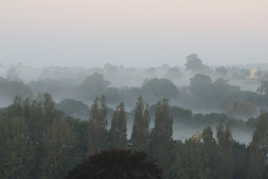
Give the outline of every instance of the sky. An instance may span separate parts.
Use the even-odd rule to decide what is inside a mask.
[[[197,53],[205,64],[214,65],[268,63],[268,0],[1,0],[0,5],[0,64],[9,64],[21,62],[28,65],[39,66],[49,66],[53,65],[68,66],[100,66],[106,63],[129,66],[155,66],[163,64],[180,65],[185,64],[185,57],[192,53]]]

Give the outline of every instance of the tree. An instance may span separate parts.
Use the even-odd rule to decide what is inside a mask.
[[[97,97],[94,103],[91,107],[90,114],[91,117],[89,123],[89,129],[90,145],[90,149],[89,153],[92,154],[98,153],[99,152],[105,149],[107,140],[107,123],[106,119],[107,109],[105,102],[105,98],[103,97],[101,98]]]
[[[171,162],[173,157],[170,152],[173,142],[172,138],[173,132],[173,117],[171,113],[169,104],[167,99],[162,99],[157,105],[155,115],[155,126],[151,134],[150,148],[150,152],[154,158],[160,161],[160,166],[167,171],[170,166],[171,168]],[[165,173],[165,177],[166,175],[168,173]]]
[[[155,127],[153,130],[153,135],[157,136],[155,137],[160,137],[161,139],[165,139],[168,141],[172,140],[173,126],[173,120],[169,105],[167,99],[162,99],[158,104],[156,109],[155,120]]]
[[[49,116],[51,116],[55,113],[56,109],[55,107],[55,103],[51,95],[46,93],[44,95],[44,103],[43,101],[44,105],[43,103],[44,109],[44,113]]]
[[[209,72],[209,67],[203,64],[203,63],[200,58],[199,58],[197,54],[190,54],[190,55],[186,57],[187,63],[186,61],[185,67],[186,65],[186,70],[188,70],[194,73],[205,73]]]
[[[132,143],[136,149],[141,150],[146,150],[148,144],[149,134],[149,120],[150,120],[148,105],[145,105],[142,97],[139,97],[138,100],[137,104],[136,104],[134,121],[132,134],[131,139]]]
[[[260,116],[258,120],[255,132],[254,131],[253,139],[249,147],[249,165],[247,178],[250,179],[259,179],[263,178],[264,173],[265,169],[265,165],[267,161],[268,147],[268,114],[266,113]]]
[[[224,124],[220,124],[217,128],[217,136],[218,142],[220,146],[223,150],[231,150],[233,142],[233,139],[232,134],[229,127],[227,126],[222,125]]]
[[[87,120],[90,113],[88,105],[87,105],[80,101],[72,99],[64,99],[64,100],[57,104],[56,107],[59,110],[65,113],[65,114],[74,118],[78,118],[80,119]]]
[[[1,99],[6,99],[7,102],[11,102],[12,104],[12,100],[17,96],[24,97],[29,97],[33,94],[31,89],[25,84],[21,81],[11,81],[7,79],[0,77],[0,93]]]
[[[178,96],[179,92],[177,88],[170,80],[164,79],[150,79],[152,80],[148,80],[144,81],[142,88],[142,92],[146,99],[148,98],[148,101],[154,101],[158,100],[162,98],[175,98]]]
[[[213,136],[213,132],[211,128],[212,127],[208,127],[204,129],[202,133],[202,137],[203,141],[204,144],[209,146],[211,145],[215,145],[216,143],[216,142]]]
[[[202,133],[203,144],[201,148],[203,159],[203,164],[204,168],[202,174],[207,179],[213,179],[218,177],[217,168],[219,164],[219,149],[216,142],[215,138],[213,136],[213,132],[211,128],[212,127],[208,127],[204,129]]]
[[[258,93],[259,91],[259,93],[264,95],[268,95],[268,81],[263,80],[262,82],[261,80],[261,84],[257,90]]]
[[[227,67],[221,66],[216,68],[216,73],[220,75],[221,76],[226,76],[228,72],[229,71],[225,68]]]
[[[253,140],[252,141],[251,146],[255,146],[262,150],[266,153],[268,153],[268,115],[266,112],[259,117],[255,132],[253,136]]]
[[[213,83],[212,84],[212,80],[209,76],[201,74],[197,74],[192,78],[190,80],[190,88],[193,93],[197,95],[201,95],[205,93],[208,89],[208,88],[212,87]]]
[[[33,156],[33,145],[30,143],[28,143],[27,135],[27,126],[24,119],[18,117],[16,118],[10,118],[6,120],[1,117],[0,122],[0,177],[1,179],[18,178],[18,177],[23,178],[27,178],[31,172],[32,168],[30,164],[32,164]]]
[[[106,89],[110,84],[110,82],[106,81],[103,76],[104,75],[97,73],[95,73],[90,76],[89,76],[83,81],[78,90],[78,91],[80,95],[79,97],[82,99],[92,100],[98,96],[104,95],[103,94]]]
[[[69,174],[65,179],[108,179],[106,178],[113,179],[161,179],[162,177],[161,171],[157,164],[148,159],[145,153],[139,152],[134,152],[126,150],[113,150],[111,151],[106,151],[96,155],[90,157],[83,163],[78,166],[73,170]]]
[[[209,106],[211,102],[208,100],[215,100],[214,95],[213,97],[214,92],[212,80],[209,76],[201,74],[197,74],[192,78],[190,80],[190,87],[189,85],[190,91],[196,101],[196,103],[202,103],[202,107],[203,106],[205,105],[207,107]],[[204,99],[206,102],[206,104],[203,103]]]
[[[65,116],[59,111],[56,110],[54,104],[53,99],[47,94],[32,98],[28,98],[24,99],[17,97],[12,105],[0,112],[0,156],[1,160],[0,165],[0,178],[6,179],[13,178],[25,178],[29,179],[42,178],[58,178],[65,175],[67,171],[71,169],[75,163],[80,162],[81,158],[74,150],[79,144],[79,143],[73,130],[73,119]],[[72,163],[66,161],[71,159]]]
[[[234,173],[234,169],[233,152],[233,146],[234,142],[233,139],[232,134],[229,127],[222,124],[220,124],[217,128],[217,136],[218,142],[220,149],[220,156],[221,164],[218,168],[218,171],[217,171],[220,178],[225,179],[232,179]]]
[[[47,134],[45,138],[45,145],[43,145],[43,153],[45,156],[45,158],[42,163],[42,172],[39,173],[39,178],[41,179],[45,179],[49,176],[57,178],[59,178],[65,175],[66,171],[67,170],[73,167],[71,163],[69,163],[68,159],[72,159],[72,157],[77,155],[78,154],[74,153],[75,144],[75,137],[72,132],[72,127],[70,122],[66,120],[53,120],[52,124],[48,127],[47,132]]]
[[[125,149],[127,146],[127,116],[124,108],[124,104],[122,102],[117,108],[113,115],[111,127],[110,132],[110,138],[111,148],[114,149]]]

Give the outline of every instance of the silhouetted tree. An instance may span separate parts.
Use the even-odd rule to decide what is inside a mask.
[[[173,126],[173,119],[168,101],[167,99],[163,99],[157,104],[156,108],[155,117],[155,127],[154,127],[152,135],[159,138],[164,139],[168,141],[172,140]]]
[[[70,172],[66,179],[124,179],[161,179],[161,171],[159,167],[155,163],[148,159],[145,153],[120,150],[114,150],[112,151],[106,151],[96,155],[90,157],[83,163]]]
[[[107,123],[106,119],[107,109],[105,102],[105,98],[103,97],[101,98],[97,97],[94,103],[91,107],[90,113],[89,130],[89,144],[90,142],[89,151],[90,149],[89,154],[94,154],[99,152],[105,149],[106,146],[107,148],[107,132],[108,134],[107,127]]]
[[[110,84],[110,82],[106,81],[103,76],[102,74],[98,73],[94,73],[86,78],[79,87],[78,89],[79,95],[79,97],[83,99],[94,100],[96,97],[104,94],[104,92],[106,89]]]
[[[218,174],[219,178],[224,179],[232,179],[234,170],[233,151],[233,146],[234,142],[233,139],[232,134],[229,127],[222,124],[220,124],[217,129],[217,136],[218,142],[220,149],[220,155],[221,165],[219,165],[218,170]]]
[[[136,105],[134,121],[132,134],[131,139],[131,141],[134,146],[137,150],[146,150],[147,144],[148,146],[149,132],[149,120],[150,116],[149,115],[148,106],[144,104],[143,98],[139,96],[138,101]]]
[[[162,99],[157,105],[155,115],[155,126],[153,130],[152,131],[150,145],[150,152],[153,157],[159,161],[162,168],[167,169],[169,168],[171,164],[172,156],[170,152],[172,147],[173,139],[172,140],[173,128],[173,119],[167,99]],[[165,175],[163,176],[166,176],[166,172]]]
[[[265,165],[267,161],[268,147],[268,114],[266,113],[260,116],[258,120],[255,132],[253,136],[253,139],[249,147],[249,165],[247,178],[250,179],[260,179],[264,177]]]
[[[124,104],[122,102],[117,108],[113,115],[111,127],[110,132],[110,138],[109,142],[111,143],[111,148],[114,149],[125,149],[127,146],[127,115],[124,108]]]
[[[159,79],[155,78],[150,80],[145,80],[142,87],[142,93],[146,100],[153,101],[157,102],[156,101],[160,99],[158,98],[174,98],[178,96],[179,92],[177,88],[170,80],[166,79]]]
[[[258,92],[264,95],[268,95],[268,81],[263,80],[262,82],[261,80],[261,85],[258,87],[257,92]]]
[[[202,60],[199,58],[197,54],[191,54],[187,56],[186,59],[187,60],[185,66],[186,66],[186,70],[188,70],[195,73],[205,73],[209,72],[209,67],[203,64]]]

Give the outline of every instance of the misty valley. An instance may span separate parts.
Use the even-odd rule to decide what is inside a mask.
[[[197,54],[191,54],[185,58],[185,66],[175,66],[167,65],[138,68],[107,64],[102,67],[66,67],[62,66],[40,67],[34,67],[22,64],[10,65],[0,65],[0,179],[85,179],[89,176],[93,179],[104,179],[105,167],[114,172],[109,178],[121,179],[117,171],[110,162],[117,161],[118,166],[122,167],[120,175],[125,172],[125,179],[239,179],[268,179],[268,64],[217,66],[210,66],[204,63]],[[135,171],[134,167],[138,171],[127,175],[128,169]],[[146,163],[145,157],[151,159],[152,163]],[[101,172],[95,176],[96,171]],[[148,170],[140,171],[147,167]]]

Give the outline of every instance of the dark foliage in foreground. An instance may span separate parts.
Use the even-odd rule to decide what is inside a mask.
[[[78,166],[78,167],[71,171],[66,179],[108,179],[106,178],[113,179],[161,179],[161,172],[160,168],[156,164],[156,163],[151,160],[147,159],[146,153],[140,152],[134,152],[127,150],[113,150],[111,151],[106,151],[96,155],[90,157],[83,163]]]
[[[97,98],[90,108],[90,119],[86,121],[77,120],[67,116],[55,108],[55,103],[50,95],[46,94],[32,99],[16,98],[13,105],[0,110],[0,179],[59,179],[63,178],[89,155],[94,155],[112,149],[129,149],[144,152],[158,162],[159,166],[162,170],[164,179],[268,179],[268,114],[262,114],[256,121],[256,129],[251,142],[248,146],[237,143],[232,136],[232,132],[227,123],[223,123],[215,130],[209,127],[185,141],[177,141],[173,139],[173,118],[174,111],[183,118],[198,118],[187,111],[180,111],[172,109],[167,100],[162,100],[155,106],[154,115],[150,115],[149,106],[145,105],[140,97],[135,110],[132,140],[127,139],[127,115],[123,103],[118,106],[114,112],[111,128],[107,128],[107,109],[105,98]],[[132,169],[126,178],[133,176],[150,179],[151,167],[155,165],[148,163],[143,153],[121,152],[112,155],[107,152],[101,155],[106,160],[99,160],[98,155],[87,160],[90,165],[82,164],[77,169],[70,173],[70,177],[75,177],[80,172],[80,168],[84,165],[94,172],[98,171],[110,173],[108,177],[98,179],[104,179],[121,174]],[[223,117],[216,115],[210,115],[208,120],[218,120]],[[155,123],[154,127],[150,132],[148,124],[151,119]],[[139,168],[138,162],[147,167]],[[120,173],[118,167],[120,163],[122,168]],[[106,167],[110,170],[98,170]],[[139,169],[143,169],[144,173],[139,173]],[[199,119],[208,118],[205,115]],[[125,159],[130,157],[130,161]],[[127,163],[131,161],[135,163]]]

